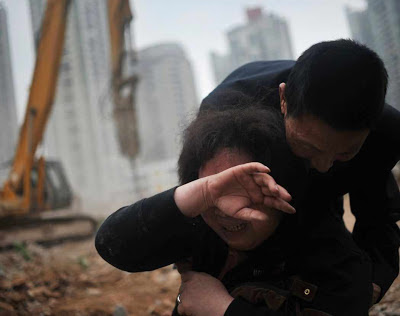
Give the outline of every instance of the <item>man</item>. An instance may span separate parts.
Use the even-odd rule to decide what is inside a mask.
[[[400,236],[396,221],[400,219],[400,193],[390,171],[400,158],[400,113],[384,102],[387,84],[387,74],[381,59],[368,48],[347,39],[319,43],[306,50],[296,62],[288,61],[255,62],[242,66],[230,75],[202,102],[200,110],[224,110],[228,104],[235,104],[235,98],[225,99],[227,91],[248,95],[258,102],[263,101],[265,106],[273,106],[280,109],[285,123],[287,140],[293,152],[304,159],[309,168],[307,191],[294,219],[292,236],[293,270],[312,283],[320,286],[319,290],[331,297],[330,302],[320,302],[329,305],[333,315],[367,315],[370,304],[378,301],[384,295],[397,275],[399,266],[398,254]],[[200,289],[207,287],[207,279],[195,274],[183,278],[186,293],[181,293],[183,299],[191,300],[190,294],[208,292]],[[357,220],[352,235],[348,234],[343,223],[343,196],[346,192],[350,194],[351,208]],[[183,310],[188,314],[201,315],[201,310]],[[197,308],[202,305],[197,296]],[[207,291],[216,297],[216,291]],[[275,203],[281,203],[278,195]],[[230,305],[230,309],[241,308]]]

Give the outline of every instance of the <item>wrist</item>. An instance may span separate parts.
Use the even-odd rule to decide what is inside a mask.
[[[188,217],[195,217],[199,215],[203,212],[208,209],[207,201],[205,195],[205,191],[207,180],[206,178],[202,178],[188,183],[178,187],[174,193],[174,199],[177,206],[182,213],[184,215]]]

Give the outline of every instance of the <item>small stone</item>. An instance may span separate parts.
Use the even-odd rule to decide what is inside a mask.
[[[18,276],[14,278],[11,282],[12,282],[12,286],[13,288],[20,287],[26,285],[26,283],[27,279],[25,277],[21,276]]]
[[[50,298],[59,298],[63,295],[60,292],[56,291],[54,291],[46,290],[45,293],[46,296]]]
[[[21,302],[26,300],[26,295],[23,294],[19,292],[14,291],[7,293],[7,298],[15,302]]]
[[[27,291],[27,292],[30,297],[36,298],[45,294],[47,289],[47,288],[43,286],[39,286],[39,287],[34,288]]]
[[[14,310],[13,306],[4,302],[0,302],[0,311],[3,311],[14,312]]]
[[[92,296],[96,296],[101,294],[101,291],[99,289],[95,288],[88,288],[86,291],[87,294]]]
[[[117,305],[114,309],[113,314],[113,316],[128,316],[128,314],[125,308],[121,305]]]
[[[175,305],[175,301],[176,300],[172,301],[169,299],[164,299],[163,298],[162,303],[165,307],[170,308],[172,309]]]
[[[10,289],[11,289],[13,285],[11,281],[7,279],[0,279],[0,289],[5,289],[3,290]]]

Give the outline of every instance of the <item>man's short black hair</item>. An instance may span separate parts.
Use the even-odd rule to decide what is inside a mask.
[[[382,111],[387,88],[388,77],[387,72],[382,61],[377,54],[365,46],[351,40],[342,39],[334,41],[321,42],[312,46],[301,55],[291,71],[286,84],[285,95],[287,103],[287,115],[294,118],[304,115],[312,115],[319,118],[335,129],[342,130],[350,130],[369,129],[373,127]]]
[[[285,140],[283,121],[280,112],[272,108],[262,108],[255,106],[243,107],[238,105],[238,108],[233,110],[219,111],[200,111],[196,119],[186,128],[183,137],[183,145],[178,164],[178,171],[180,183],[184,184],[198,179],[198,175],[200,168],[216,155],[220,149],[226,148],[242,150],[251,156],[253,160],[263,163],[270,167],[271,150],[271,146],[277,143],[282,144]]]

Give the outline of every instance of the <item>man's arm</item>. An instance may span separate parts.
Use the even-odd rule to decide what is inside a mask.
[[[371,258],[373,266],[373,281],[382,289],[380,299],[386,292],[399,273],[399,259],[400,233],[396,222],[400,220],[400,193],[391,171],[400,158],[400,112],[386,104],[384,110],[376,128],[372,131],[359,154],[352,163],[355,171],[350,191],[351,209],[357,219],[353,232],[353,236],[356,242]]]
[[[353,237],[359,247],[366,251],[372,262],[373,272],[372,281],[382,289],[378,301],[384,295],[389,288],[399,272],[399,259],[400,231],[396,223],[400,218],[400,195],[399,190],[393,177],[390,173],[388,178],[379,180],[375,179],[375,185],[380,184],[376,188],[375,192],[363,193],[357,190],[350,193],[351,204],[351,208],[357,219],[353,231]],[[370,183],[372,190],[372,180]]]

